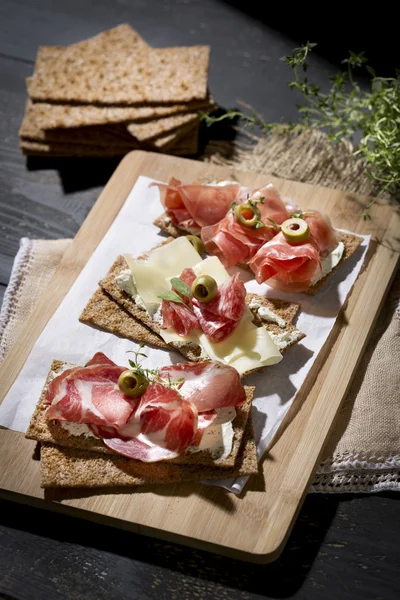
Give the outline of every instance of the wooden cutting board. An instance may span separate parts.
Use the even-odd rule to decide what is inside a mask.
[[[376,202],[371,211],[372,220],[365,222],[358,215],[367,198],[330,189],[212,166],[199,162],[135,150],[125,157],[112,177],[79,231],[17,341],[0,368],[0,403],[16,378],[37,338],[101,240],[124,202],[140,174],[166,181],[173,175],[187,182],[203,176],[221,179],[237,179],[246,186],[257,187],[268,182],[274,183],[282,195],[294,198],[302,208],[312,207],[328,211],[336,227],[349,229],[357,233],[372,234],[374,240],[366,259],[366,265],[355,285],[346,308],[341,314],[331,335],[282,425],[262,463],[259,476],[253,476],[242,495],[238,497],[219,488],[197,484],[185,484],[136,489],[131,492],[96,494],[87,490],[63,491],[45,491],[40,488],[39,464],[34,442],[26,440],[22,434],[0,429],[0,492],[2,496],[128,529],[133,531],[256,562],[268,562],[277,558],[285,543],[308,488],[321,452],[347,390],[391,281],[398,261],[400,220],[393,207],[382,201]]]

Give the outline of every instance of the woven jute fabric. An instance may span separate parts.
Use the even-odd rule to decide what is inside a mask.
[[[317,492],[369,492],[400,489],[400,316],[399,312],[400,279],[397,275],[337,420],[331,437],[324,451],[310,491]],[[322,132],[306,131],[288,136],[276,134],[243,147],[226,143],[209,144],[202,159],[214,164],[230,165],[241,170],[270,174],[285,178],[371,195],[378,193],[374,183],[365,176],[365,164],[351,156],[351,147],[348,143],[333,147]],[[0,361],[11,347],[40,294],[50,280],[61,257],[71,240],[45,241],[22,238],[0,315]]]

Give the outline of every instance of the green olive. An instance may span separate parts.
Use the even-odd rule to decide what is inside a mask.
[[[201,240],[198,236],[192,235],[187,235],[186,237],[189,241],[194,247],[196,251],[200,254],[205,252],[205,248]]]
[[[205,303],[209,302],[216,297],[218,291],[218,287],[217,283],[213,277],[206,275],[201,275],[195,279],[191,287],[192,292],[194,297],[199,301]]]
[[[260,211],[257,206],[254,205],[249,202],[246,202],[235,207],[235,216],[237,221],[241,224],[247,227],[254,227],[260,219],[261,215]]]
[[[308,238],[310,234],[310,230],[308,224],[304,219],[300,218],[290,218],[282,223],[281,230],[285,237],[289,243],[299,243],[304,241]]]
[[[119,376],[118,383],[119,389],[126,395],[132,397],[138,397],[145,391],[149,384],[149,380],[143,375],[134,372],[130,370],[126,370]]]

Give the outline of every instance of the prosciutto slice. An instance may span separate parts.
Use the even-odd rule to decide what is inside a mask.
[[[218,222],[226,215],[232,203],[236,201],[240,198],[241,190],[240,184],[232,184],[224,186],[216,186],[196,184],[184,185],[177,179],[171,178],[169,184],[150,184],[157,186],[160,190],[161,201],[167,214],[171,219],[173,223],[194,233],[199,233],[201,228]]]
[[[126,425],[120,429],[91,427],[96,436],[102,438],[106,446],[122,455],[145,462],[152,462],[174,458],[190,446],[198,431],[198,413],[194,404],[183,398],[177,390],[155,383],[147,388],[141,398],[134,414]],[[202,430],[207,425],[202,422]]]
[[[225,364],[213,361],[207,361],[202,363],[181,363],[174,365],[164,367],[159,371],[160,377],[168,381],[168,377],[173,381],[177,381],[183,378],[183,382],[179,389],[179,394],[196,406],[199,413],[227,406],[237,406],[242,404],[246,398],[245,391],[241,382],[240,377],[236,369]]]
[[[250,267],[255,274],[257,283],[267,282],[270,286],[286,292],[301,292],[307,290],[320,265],[320,260],[330,252],[338,244],[339,234],[333,229],[328,217],[319,211],[312,210],[310,215],[304,215],[310,229],[310,236],[301,244],[290,244],[282,233],[277,234],[272,240],[261,247],[249,263]]]
[[[237,221],[233,212],[229,212],[221,221],[214,225],[203,228],[201,232],[202,241],[208,253],[219,257],[224,266],[228,268],[239,263],[247,263],[264,243],[270,240],[276,235],[276,231],[273,227],[273,222],[280,224],[291,216],[274,186],[270,184],[253,192],[250,198],[251,201],[256,201],[263,197],[263,202],[256,202],[261,214],[260,219],[266,226],[258,229],[248,228]],[[242,198],[242,202],[247,200]]]
[[[312,210],[309,215],[304,217],[308,224],[310,231],[310,235],[317,247],[321,257],[325,257],[330,251],[336,247],[340,240],[340,234],[332,226],[328,215],[320,211]]]
[[[46,418],[77,423],[95,424],[105,426],[121,426],[126,423],[136,406],[137,401],[126,396],[119,390],[118,379],[125,368],[116,365],[107,359],[108,363],[102,364],[97,361],[103,361],[105,357],[99,353],[84,367],[80,367],[67,370],[53,380],[47,389],[47,403],[50,404],[45,413]]]

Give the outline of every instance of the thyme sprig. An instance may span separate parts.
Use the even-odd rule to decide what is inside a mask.
[[[366,175],[377,183],[381,192],[388,191],[395,194],[400,187],[400,71],[396,71],[396,77],[379,77],[368,64],[368,60],[364,53],[350,52],[348,57],[342,61],[346,68],[330,78],[331,85],[329,91],[324,92],[308,78],[308,67],[307,58],[317,44],[308,41],[282,60],[293,70],[294,80],[289,83],[290,88],[300,93],[304,99],[304,103],[298,105],[300,116],[300,124],[289,123],[289,127],[283,128],[281,124],[266,122],[253,108],[247,113],[236,110],[228,111],[217,119],[209,115],[203,119],[209,124],[227,119],[240,119],[241,124],[245,126],[258,127],[264,135],[279,129],[280,133],[289,133],[295,129],[315,128],[325,130],[330,140],[335,143],[345,140],[353,142],[355,133],[361,133],[361,139],[352,155],[362,158],[366,164]],[[369,75],[369,89],[362,89],[354,76],[354,70],[364,68]],[[366,220],[371,218],[369,211],[375,201],[371,200],[360,215]]]
[[[167,375],[167,379],[160,377],[158,369],[151,369],[145,368],[141,365],[142,359],[138,358],[141,357],[145,359],[149,357],[141,351],[144,347],[144,343],[140,343],[139,350],[135,351],[127,351],[134,354],[134,360],[128,360],[130,366],[132,371],[136,374],[140,375],[146,378],[151,383],[160,383],[166,387],[172,388],[178,390],[185,381],[183,377],[182,377],[175,381],[172,380],[169,373]]]

